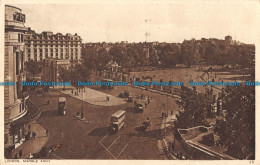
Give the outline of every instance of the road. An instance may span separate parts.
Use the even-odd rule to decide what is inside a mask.
[[[52,159],[168,159],[158,147],[158,142],[161,138],[161,132],[160,127],[161,119],[161,115],[168,107],[168,111],[172,110],[176,113],[177,107],[175,99],[167,96],[131,87],[125,87],[119,86],[112,90],[99,90],[111,95],[116,96],[127,88],[133,96],[137,94],[144,94],[147,96],[152,97],[152,101],[145,109],[144,113],[136,113],[133,108],[133,103],[126,103],[122,105],[110,106],[97,106],[89,104],[78,99],[61,93],[61,92],[51,90],[44,95],[46,96],[39,95],[31,96],[32,101],[41,109],[42,114],[38,121],[46,128],[49,130],[50,137],[46,145],[59,144],[62,146],[48,157],[44,158]],[[126,110],[126,126],[116,135],[112,135],[108,134],[109,116],[119,109]],[[67,100],[67,114],[64,116],[57,116],[58,98],[61,96],[65,96]],[[146,117],[150,118],[152,125],[146,132],[142,132],[137,129],[146,118]],[[85,120],[82,121],[75,117],[77,112],[81,111],[83,106]],[[46,104],[48,100],[50,100],[50,104]]]

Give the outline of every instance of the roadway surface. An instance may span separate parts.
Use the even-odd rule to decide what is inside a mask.
[[[167,96],[136,88],[119,86],[112,90],[103,90],[99,89],[98,91],[111,95],[116,96],[127,88],[133,96],[143,94],[152,98],[151,102],[145,109],[144,113],[136,113],[133,107],[135,103],[124,103],[126,104],[111,106],[100,106],[94,105],[84,102],[77,98],[66,95],[58,91],[49,90],[44,96],[40,95],[31,96],[32,101],[41,109],[42,114],[38,121],[45,128],[49,129],[49,140],[45,146],[61,144],[61,147],[47,157],[42,157],[49,159],[167,159],[160,147],[159,140],[161,140],[161,131],[160,127],[161,123],[161,114],[168,108],[170,114],[171,109],[175,114],[177,111],[176,99]],[[110,115],[120,109],[125,110],[126,112],[126,126],[116,135],[112,135],[108,134],[108,130]],[[67,100],[67,112],[65,116],[57,116],[58,98],[61,96],[65,96]],[[138,129],[141,124],[147,117],[150,118],[152,125],[147,131],[143,132]],[[75,115],[83,109],[84,115],[84,120],[81,120]],[[50,104],[46,104],[49,99]]]

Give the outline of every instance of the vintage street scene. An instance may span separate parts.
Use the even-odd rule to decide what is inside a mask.
[[[246,19],[255,13],[255,8],[249,8],[254,4],[249,3],[238,13],[232,7],[240,9],[239,5],[221,5],[216,2],[211,4],[157,3],[119,3],[113,5],[109,3],[61,4],[4,4],[4,54],[1,58],[4,62],[4,82],[0,82],[4,93],[4,159],[55,159],[134,160],[255,160],[255,115],[255,90],[260,84],[255,78],[255,53],[254,33],[249,31],[254,24],[254,19]]]

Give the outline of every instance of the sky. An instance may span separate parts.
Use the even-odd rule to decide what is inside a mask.
[[[179,1],[176,3],[171,2],[163,3],[156,1],[141,3],[107,3],[99,3],[77,4],[10,4],[22,9],[22,13],[26,14],[26,21],[25,26],[30,27],[38,33],[45,31],[51,31],[55,33],[60,32],[63,34],[69,33],[73,34],[77,33],[83,39],[83,43],[88,42],[118,42],[122,41],[135,42],[153,41],[166,42],[181,42],[185,39],[215,38],[224,39],[225,36],[230,35],[236,40],[246,43],[255,43],[256,39],[259,22],[258,14],[259,16],[259,5],[254,1],[249,1],[246,3],[223,3],[223,1],[212,1],[208,2],[190,3]],[[151,34],[147,38],[145,33]]]

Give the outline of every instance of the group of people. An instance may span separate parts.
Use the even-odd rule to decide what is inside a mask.
[[[31,139],[31,136],[34,140],[35,139],[37,134],[33,131],[31,133],[31,127],[29,123],[28,127],[28,131],[29,130],[27,134],[25,136],[25,140],[27,140]],[[22,158],[23,153],[21,148],[18,153],[15,153],[14,157],[15,159]],[[48,136],[49,132],[47,128],[46,131],[46,136]]]
[[[31,127],[29,123],[28,127],[29,131],[28,132],[25,136],[25,140],[27,140],[31,139],[31,134],[32,136],[32,138],[35,139],[37,134],[33,131],[31,133]]]
[[[19,152],[19,154],[16,153],[14,157],[16,159],[21,158],[23,154],[22,151],[22,149],[20,149]],[[19,157],[18,158],[18,156],[19,156]]]

